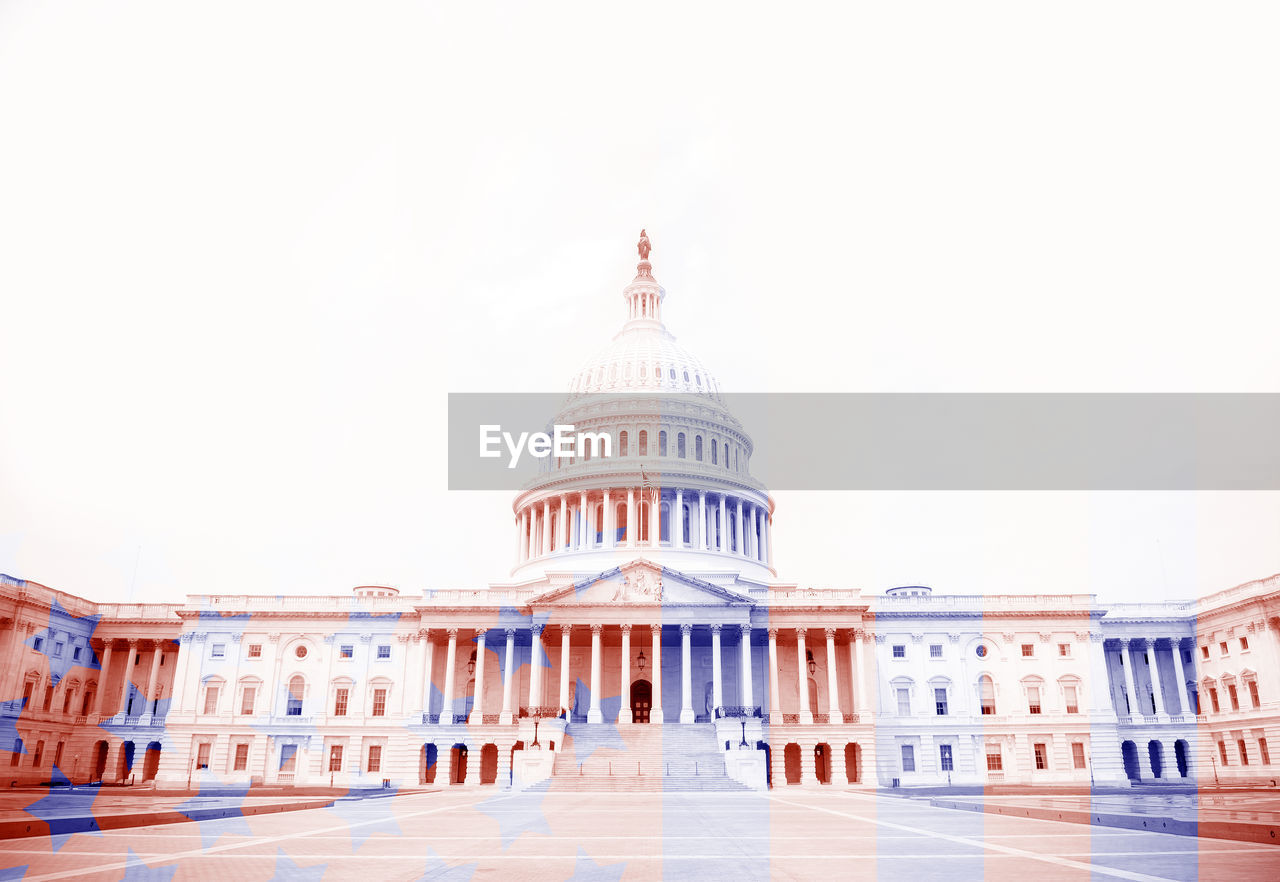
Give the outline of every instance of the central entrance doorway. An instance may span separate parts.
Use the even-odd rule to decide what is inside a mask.
[[[632,684],[630,698],[633,723],[649,723],[652,700],[652,684],[646,680],[637,680]]]

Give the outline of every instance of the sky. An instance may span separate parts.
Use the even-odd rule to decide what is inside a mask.
[[[345,594],[356,584],[471,588],[507,577],[514,548],[510,493],[449,493],[444,446],[446,394],[461,391],[556,391],[620,326],[639,228],[648,229],[668,327],[734,392],[1280,392],[1280,347],[1276,347],[1280,181],[1275,4],[681,4],[38,3],[8,0],[0,12],[0,571],[101,601],[181,601],[187,593]],[[1109,601],[1194,597],[1280,571],[1280,493],[801,493],[778,491],[774,551],[781,580],[875,591],[906,583],[959,593],[1092,592]]]

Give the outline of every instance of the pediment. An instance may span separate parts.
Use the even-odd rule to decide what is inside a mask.
[[[750,598],[681,572],[641,559],[583,579],[532,598],[529,605],[540,607],[599,605],[654,606],[723,606],[728,604],[749,606],[754,603]]]

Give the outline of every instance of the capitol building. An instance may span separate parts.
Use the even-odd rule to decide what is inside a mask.
[[[1104,603],[1091,594],[953,595],[914,585],[873,593],[853,587],[819,588],[788,582],[771,540],[776,503],[752,473],[753,439],[725,405],[719,380],[666,329],[664,300],[643,235],[635,276],[622,290],[621,330],[570,378],[559,421],[609,436],[612,454],[553,459],[513,496],[510,535],[493,537],[495,551],[512,556],[505,576],[487,586],[411,592],[365,585],[344,596],[197,594],[171,604],[98,603],[21,578],[0,575],[0,766],[11,785],[67,780],[151,786],[521,787],[548,780],[560,789],[750,789],[829,786],[879,788],[954,785],[1119,785],[1193,781],[1244,782],[1280,778],[1280,576],[1272,576],[1183,603]]]

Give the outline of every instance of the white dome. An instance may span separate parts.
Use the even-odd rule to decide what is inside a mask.
[[[721,400],[718,381],[693,354],[677,343],[674,337],[663,328],[624,328],[611,343],[592,358],[570,379],[570,398],[596,393],[660,390],[675,393],[704,395],[718,402]]]

